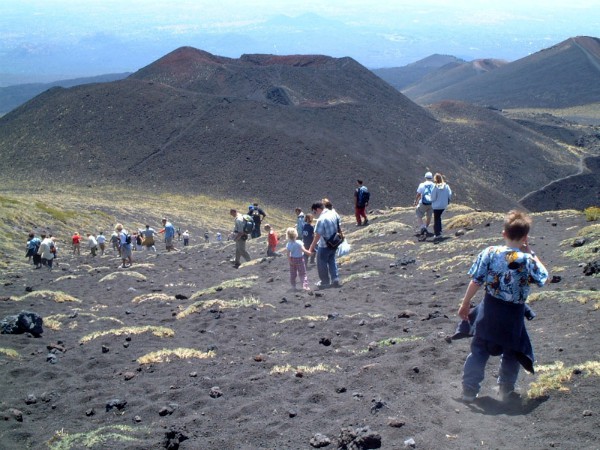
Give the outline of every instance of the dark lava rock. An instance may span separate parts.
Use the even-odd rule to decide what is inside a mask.
[[[558,283],[562,281],[562,277],[557,275],[555,275],[551,278],[550,283]]]
[[[599,273],[600,273],[600,260],[599,260],[592,262],[588,263],[584,266],[583,271],[584,275],[589,276]]]
[[[127,401],[126,400],[118,399],[112,399],[106,403],[106,410],[107,412],[115,408],[120,411],[122,411],[125,407],[127,403]]]
[[[190,438],[183,432],[186,430],[175,429],[173,428],[165,433],[165,438],[163,443],[165,449],[170,450],[178,450],[181,443]]]
[[[322,337],[319,341],[319,343],[325,346],[330,346],[331,344],[331,339],[326,337]]]
[[[18,334],[29,333],[38,338],[43,332],[43,318],[34,312],[25,311],[21,311],[18,315],[8,316],[3,319],[0,323],[0,329],[2,334]]]
[[[586,239],[584,238],[578,238],[572,243],[572,247],[579,247],[583,246],[586,242]]]
[[[159,411],[159,415],[161,416],[165,416],[173,414],[174,410],[172,407],[168,406],[163,406]]]
[[[381,448],[381,436],[379,433],[371,431],[368,427],[353,429],[347,428],[342,428],[340,434],[338,441],[338,449],[343,450],[353,450],[374,449]]]

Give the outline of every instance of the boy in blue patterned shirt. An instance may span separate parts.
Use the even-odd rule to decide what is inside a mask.
[[[484,376],[485,366],[490,356],[502,355],[498,380],[502,400],[508,399],[514,392],[521,364],[528,371],[533,373],[533,350],[525,325],[525,303],[529,294],[531,282],[543,287],[548,278],[547,270],[530,247],[528,235],[533,220],[523,212],[512,210],[505,216],[503,235],[505,245],[488,247],[480,253],[469,271],[472,279],[467,289],[458,312],[461,319],[474,321],[474,335],[471,345],[471,351],[465,362],[463,374],[463,401],[471,402],[476,399]],[[478,305],[475,317],[469,318],[471,301],[481,286],[485,286],[485,295],[483,301]]]

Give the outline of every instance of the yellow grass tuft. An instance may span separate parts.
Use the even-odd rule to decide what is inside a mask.
[[[72,318],[72,315],[68,314],[55,314],[43,318],[44,327],[48,328],[55,331],[62,329],[64,319]],[[121,320],[113,317],[105,317],[94,315],[96,314],[79,312],[77,315],[78,318],[90,318],[89,323],[93,323],[97,321],[110,321],[115,322],[121,325],[125,324]]]
[[[378,348],[379,347],[384,348],[404,343],[420,341],[424,339],[423,337],[413,336],[407,337],[395,337],[383,339],[376,342]],[[357,353],[365,353],[369,351],[369,348],[361,350]]]
[[[138,358],[137,362],[143,365],[145,364],[171,362],[174,357],[181,359],[205,359],[212,358],[216,355],[214,351],[203,352],[198,350],[187,348],[178,348],[174,349],[163,349],[158,351],[152,352]]]
[[[542,366],[536,366],[535,371],[540,374],[537,381],[531,383],[527,394],[529,398],[538,398],[546,395],[551,391],[557,391],[568,392],[569,388],[564,384],[571,380],[576,370],[580,371],[585,378],[591,376],[600,377],[600,361],[588,361],[584,363],[574,365],[569,367],[565,367],[563,362],[558,361],[553,364]]]
[[[147,277],[140,273],[133,271],[125,271],[121,272],[114,272],[105,276],[98,281],[100,282],[111,281],[116,279],[119,278],[125,277],[134,278],[138,280],[145,280],[148,278]]]
[[[280,324],[295,321],[324,321],[328,320],[328,316],[316,316],[306,315],[304,316],[291,317],[289,318],[283,319],[279,321]]]
[[[12,299],[16,301],[20,301],[27,300],[35,298],[49,299],[57,303],[73,302],[80,303],[82,301],[74,297],[61,291],[56,291],[43,290],[32,292],[20,297],[12,297]]]
[[[174,296],[161,293],[152,293],[140,295],[136,297],[131,301],[134,303],[142,303],[148,301],[158,301],[165,302],[169,301],[174,300]]]
[[[18,352],[16,350],[7,348],[0,348],[0,354],[5,355],[11,358],[17,359],[21,357],[20,356]]]
[[[134,437],[143,433],[147,435],[148,431],[145,427],[136,427],[125,425],[109,425],[84,433],[69,433],[62,429],[56,431],[50,440],[46,443],[50,450],[66,450],[88,448],[108,448],[107,444],[115,445],[114,442],[133,442],[141,440],[141,437]]]
[[[587,221],[593,221],[600,220],[600,207],[594,206],[592,206],[585,209],[584,212]]]
[[[339,264],[348,264],[370,259],[376,258],[380,258],[392,260],[396,258],[394,254],[378,252],[370,251],[358,251],[356,252],[352,252],[347,255],[338,258]]]
[[[577,302],[581,304],[587,304],[594,301],[594,309],[596,310],[600,309],[600,291],[584,290],[567,290],[565,291],[543,291],[532,294],[528,297],[529,302],[532,303],[538,301],[557,301],[561,303],[566,303]]]
[[[326,372],[335,373],[336,371],[342,369],[338,366],[332,367],[328,365],[322,363],[315,366],[307,366],[305,365],[293,366],[289,364],[279,366],[275,366],[271,369],[270,374],[282,374],[290,372],[296,373],[301,372],[305,374],[312,374],[320,372]]]
[[[499,213],[485,212],[467,212],[469,213],[456,215],[445,221],[445,228],[452,229],[467,228],[497,220],[503,220],[504,215]]]
[[[380,272],[375,270],[371,270],[373,271],[369,271],[360,273],[355,273],[348,276],[343,279],[344,284],[352,281],[358,279],[365,279],[379,276]]]
[[[176,317],[178,319],[184,318],[200,310],[210,308],[214,306],[218,306],[222,309],[230,309],[246,307],[251,307],[262,308],[267,306],[273,308],[275,307],[270,304],[264,304],[259,299],[252,296],[244,297],[239,300],[222,300],[218,299],[208,300],[201,300],[194,303],[178,313]]]
[[[258,281],[258,276],[252,275],[253,276],[235,278],[235,279],[225,281],[217,285],[195,292],[190,298],[190,300],[195,300],[195,299],[205,295],[215,293],[228,288],[248,288],[256,284],[257,279]]]
[[[137,327],[125,327],[117,329],[105,330],[95,332],[87,335],[80,339],[80,344],[84,344],[100,337],[111,335],[119,336],[126,335],[135,335],[149,332],[158,337],[173,337],[175,334],[173,330],[165,327],[149,326],[139,326]]]

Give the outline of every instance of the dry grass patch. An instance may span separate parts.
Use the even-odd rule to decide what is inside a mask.
[[[586,241],[584,245],[579,247],[571,247],[571,246],[575,239],[568,239],[561,242],[561,246],[569,247],[569,249],[564,252],[566,256],[577,261],[588,260],[592,260],[597,258],[597,253],[595,250],[600,244],[600,224],[594,224],[581,228],[577,233],[577,238],[584,238]]]
[[[289,322],[298,321],[326,321],[328,320],[328,316],[307,315],[303,316],[292,317],[280,320],[279,323],[281,324]]]
[[[76,279],[81,277],[81,275],[64,275],[66,276],[59,277],[52,281],[55,283],[67,280],[71,280]]]
[[[57,303],[63,303],[70,302],[81,303],[81,301],[75,297],[65,293],[61,291],[56,291],[42,290],[32,292],[20,297],[12,297],[13,300],[17,301],[21,301],[36,298],[49,299]]]
[[[543,291],[532,294],[528,297],[529,302],[532,303],[538,301],[557,301],[561,303],[569,303],[576,302],[582,304],[594,303],[594,310],[600,310],[600,291],[584,290],[567,290],[565,291]]]
[[[375,270],[371,270],[373,271],[369,271],[360,273],[355,273],[348,276],[343,279],[343,284],[354,281],[354,280],[359,279],[365,279],[375,277],[380,275],[380,272]]]
[[[540,374],[538,380],[530,384],[527,394],[529,398],[538,398],[546,395],[551,391],[557,391],[568,392],[569,388],[565,384],[571,380],[574,374],[578,373],[587,378],[591,376],[600,377],[600,361],[588,361],[584,363],[574,365],[569,367],[565,367],[563,362],[558,361],[553,364],[542,366],[536,366],[535,371]]]
[[[130,443],[142,439],[134,436],[148,433],[147,429],[143,427],[136,427],[124,425],[111,425],[98,428],[98,429],[83,433],[68,433],[63,429],[56,431],[52,437],[46,444],[50,450],[65,450],[89,448],[114,448],[115,442],[124,443]],[[109,443],[114,444],[109,447]]]
[[[162,293],[152,293],[140,295],[136,297],[131,301],[134,303],[142,303],[148,301],[157,301],[166,302],[174,300],[176,297]]]
[[[181,359],[205,359],[212,358],[216,355],[214,351],[203,352],[201,351],[189,348],[177,348],[175,349],[163,349],[158,351],[152,352],[138,358],[137,361],[140,365],[156,363],[166,363],[171,362],[174,358]]]
[[[70,314],[57,314],[48,316],[43,318],[44,327],[46,327],[54,331],[59,331],[62,327],[64,323],[62,322],[66,319],[85,318],[90,318],[89,323],[94,323],[98,321],[107,321],[114,322],[123,326],[124,322],[116,318],[112,317],[106,317],[98,316],[94,314],[90,313],[81,313],[81,312],[76,315]]]
[[[218,299],[197,301],[183,310],[179,312],[176,316],[177,319],[181,319],[199,311],[217,306],[222,309],[232,309],[248,307],[260,308],[267,307],[275,308],[273,305],[262,303],[259,299],[252,296],[244,297],[239,300],[222,300]]]
[[[329,365],[321,363],[315,366],[309,366],[303,365],[293,366],[289,364],[275,366],[270,370],[270,374],[298,373],[301,372],[304,374],[312,374],[320,372],[325,372],[334,373],[342,368],[338,366],[333,367]]]
[[[471,265],[474,259],[473,256],[466,254],[460,254],[450,258],[445,258],[439,259],[435,261],[429,262],[424,262],[418,266],[418,269],[422,271],[430,271],[434,270],[436,271],[451,272],[455,270],[462,267],[467,268]]]
[[[248,288],[256,284],[259,276],[253,275],[252,276],[235,278],[235,279],[225,281],[217,285],[195,292],[190,298],[190,300],[195,300],[195,299],[208,294],[212,294],[223,290],[229,288]]]
[[[4,355],[14,359],[19,359],[20,357],[19,353],[16,350],[8,348],[0,348],[0,355]]]
[[[452,217],[445,221],[445,229],[451,229],[468,228],[498,220],[503,220],[505,214],[488,212],[478,212],[474,211],[463,214],[459,214]]]
[[[146,280],[147,278],[146,276],[140,273],[133,271],[125,271],[121,272],[114,272],[105,276],[99,280],[99,282],[112,281],[119,278],[133,278],[139,280]]]
[[[138,326],[136,327],[125,327],[117,329],[103,330],[92,333],[85,336],[80,339],[80,344],[84,344],[98,338],[110,335],[118,336],[127,335],[136,335],[146,333],[151,333],[156,336],[161,337],[173,337],[176,333],[171,329],[166,327],[150,326]]]
[[[413,336],[407,337],[395,337],[383,339],[375,342],[376,347],[385,348],[404,343],[420,341],[424,339],[423,337]],[[369,344],[369,348],[361,350],[356,353],[365,353],[372,350],[373,346]]]
[[[339,264],[349,264],[362,261],[369,259],[375,258],[379,258],[392,260],[396,258],[395,254],[370,251],[359,251],[355,252],[352,252],[347,255],[338,258]]]

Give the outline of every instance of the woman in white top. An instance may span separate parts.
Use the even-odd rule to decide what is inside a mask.
[[[448,184],[445,183],[443,177],[440,173],[436,173],[434,177],[434,186],[431,195],[432,206],[434,218],[434,239],[440,239],[442,234],[442,223],[441,218],[442,214],[449,204],[452,196],[452,192]]]

